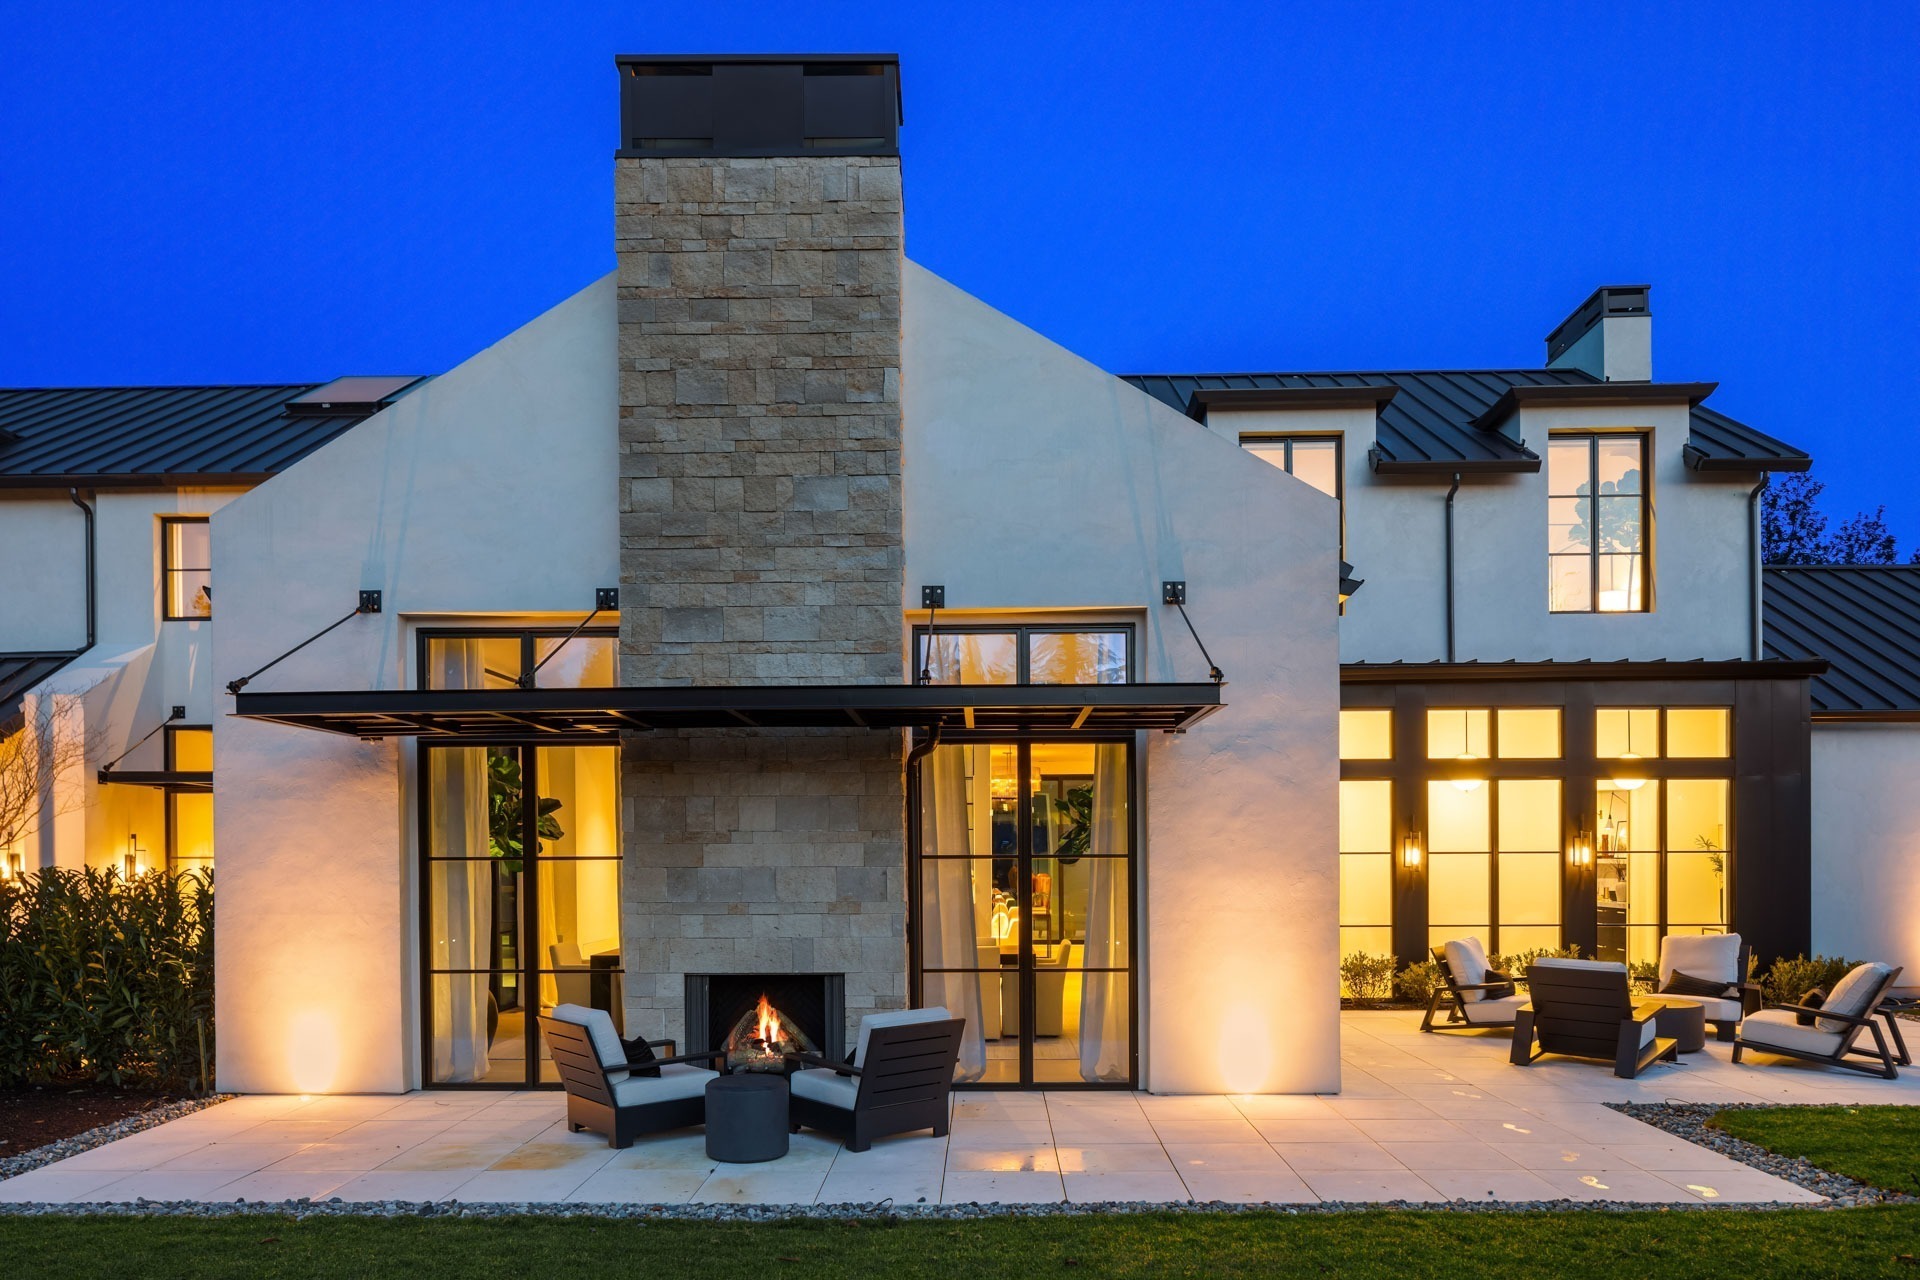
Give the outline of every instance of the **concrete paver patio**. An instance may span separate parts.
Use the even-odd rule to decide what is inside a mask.
[[[1527,1200],[1814,1203],[1813,1193],[1618,1114],[1604,1102],[1920,1103],[1920,1072],[1892,1082],[1762,1056],[1735,1067],[1724,1044],[1626,1082],[1602,1063],[1550,1058],[1523,1069],[1508,1064],[1505,1034],[1419,1034],[1416,1013],[1356,1012],[1343,1015],[1343,1092],[1324,1096],[1159,1096],[1131,1093],[956,1093],[951,1137],[900,1136],[855,1154],[811,1130],[795,1136],[786,1159],[752,1166],[708,1161],[699,1129],[643,1138],[625,1152],[610,1149],[601,1135],[567,1133],[560,1093],[424,1092],[401,1096],[243,1096],[0,1183],[0,1200],[93,1203],[139,1200],[268,1201],[311,1199],[495,1202],[827,1204],[891,1200],[898,1205],[978,1202],[1221,1201],[1245,1202]]]

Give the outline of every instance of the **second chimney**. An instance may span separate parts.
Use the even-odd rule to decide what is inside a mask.
[[[1600,287],[1547,337],[1547,368],[1578,368],[1604,381],[1643,382],[1652,381],[1650,285],[1617,285]]]

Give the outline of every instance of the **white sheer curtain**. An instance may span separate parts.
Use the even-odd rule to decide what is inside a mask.
[[[473,859],[434,863],[428,886],[434,970],[487,970],[490,960],[494,865],[489,847],[487,750],[483,748],[428,750],[430,852],[433,857]],[[441,973],[433,976],[433,1080],[446,1083],[477,1081],[488,1072],[489,977],[485,972]],[[481,679],[479,641],[457,641],[441,647],[437,688],[478,687]]]
[[[976,901],[967,814],[966,746],[937,746],[921,763],[921,848],[923,968],[968,969],[977,965],[984,945],[998,962],[990,935],[990,898],[984,915]],[[929,1004],[941,1004],[966,1022],[955,1077],[960,1082],[981,1080],[986,1066],[981,975],[966,973],[926,974],[925,993]],[[991,887],[982,885],[978,891],[985,896]]]
[[[1084,963],[1089,972],[1084,973],[1080,1017],[1080,1062],[1082,1078],[1088,1081],[1118,1081],[1127,1079],[1130,1036],[1129,998],[1127,969],[1130,951],[1130,905],[1128,899],[1128,860],[1123,856],[1089,856]],[[1128,855],[1129,851],[1127,752],[1122,744],[1096,745],[1089,855]],[[1121,972],[1090,972],[1105,966]]]

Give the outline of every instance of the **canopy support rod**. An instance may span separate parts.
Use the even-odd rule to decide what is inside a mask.
[[[376,614],[382,611],[382,593],[378,590],[362,590],[359,594],[359,602],[356,609],[252,672],[228,683],[227,692],[237,695],[255,678],[353,618],[362,614]]]
[[[1163,603],[1177,608],[1188,630],[1209,666],[1209,678],[1216,684],[1224,684],[1224,675],[1221,669],[1214,663],[1185,610],[1186,584],[1184,580],[1163,581]]]
[[[518,688],[530,690],[535,688],[535,679],[539,671],[573,639],[589,626],[600,611],[618,611],[618,588],[597,588],[595,594],[595,605],[586,617],[551,649],[546,656],[517,678]]]
[[[109,772],[119,763],[168,725],[175,721],[185,718],[185,707],[181,705],[173,705],[168,717],[112,760],[101,766],[99,773],[104,774]]]

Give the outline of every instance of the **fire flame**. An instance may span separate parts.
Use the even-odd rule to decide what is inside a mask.
[[[755,1036],[768,1052],[775,1051],[783,1036],[778,1017],[764,992],[757,1002]]]

